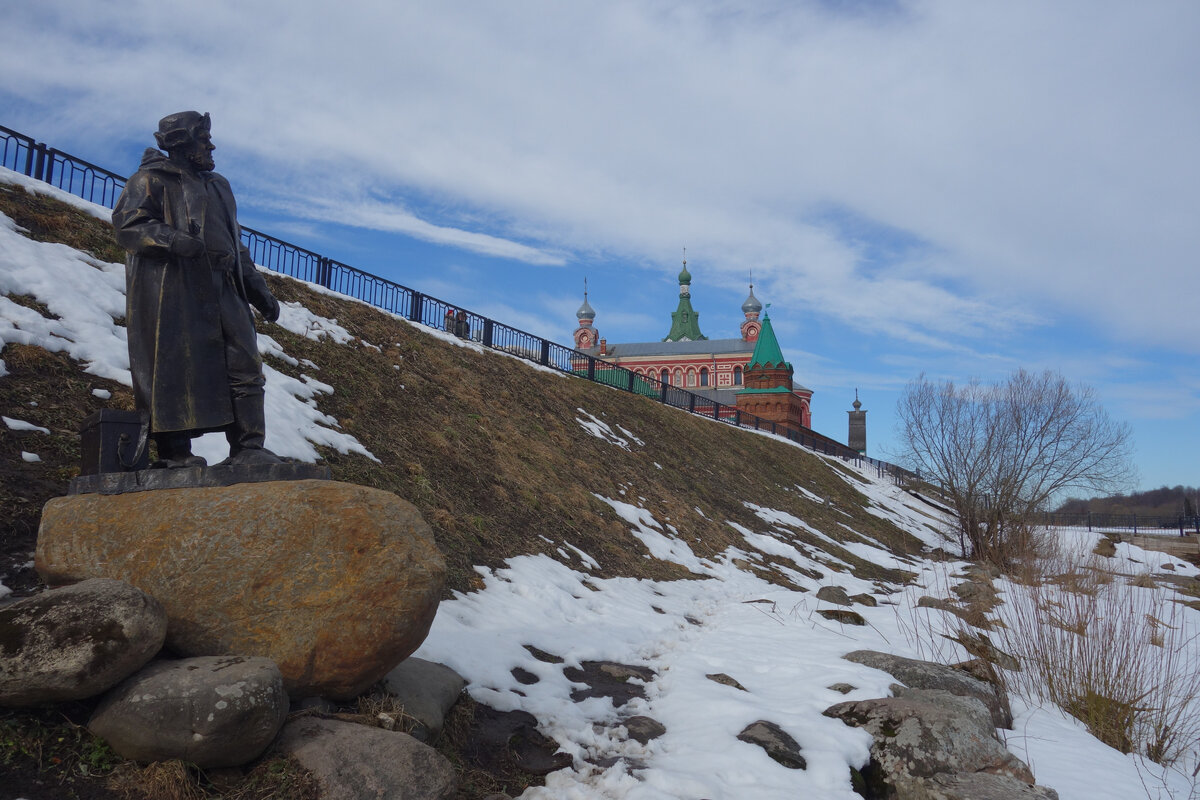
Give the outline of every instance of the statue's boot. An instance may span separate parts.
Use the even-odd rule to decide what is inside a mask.
[[[192,454],[191,443],[192,437],[185,433],[173,432],[154,434],[159,456],[159,460],[152,464],[152,468],[174,468],[203,467],[207,465],[207,461],[203,457]]]
[[[258,393],[233,399],[235,421],[226,431],[226,437],[230,447],[230,456],[221,464],[230,465],[259,465],[283,463],[280,457],[264,447],[265,437],[265,423],[264,394]]]

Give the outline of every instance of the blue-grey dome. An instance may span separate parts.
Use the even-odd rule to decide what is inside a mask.
[[[576,315],[579,320],[594,320],[596,313],[587,300],[585,294],[585,300],[578,310]]]
[[[742,304],[741,308],[744,313],[757,313],[761,312],[763,305],[755,296],[753,292],[753,285],[751,284],[750,289],[750,293],[746,301]]]

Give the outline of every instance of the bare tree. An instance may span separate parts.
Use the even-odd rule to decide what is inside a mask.
[[[1128,485],[1135,477],[1130,456],[1131,434],[1128,425],[1111,420],[1090,387],[1070,385],[1061,375],[1048,371],[1036,375],[1020,369],[1000,384],[986,385],[974,380],[960,387],[951,382],[931,382],[923,374],[905,388],[897,410],[904,461],[941,486],[959,514],[958,538],[964,555],[1005,563],[1026,544],[1031,513],[1045,508],[1049,500],[1071,489],[1110,492]]]

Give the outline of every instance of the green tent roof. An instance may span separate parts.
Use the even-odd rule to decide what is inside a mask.
[[[792,370],[791,365],[785,361],[779,344],[770,320],[769,315],[765,315],[762,322],[762,327],[759,334],[752,357],[746,369],[783,367]]]

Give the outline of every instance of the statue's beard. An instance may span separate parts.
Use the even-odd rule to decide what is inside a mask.
[[[200,171],[210,171],[214,169],[215,163],[210,152],[203,150],[194,150],[188,154],[187,159],[190,164],[196,169]]]

